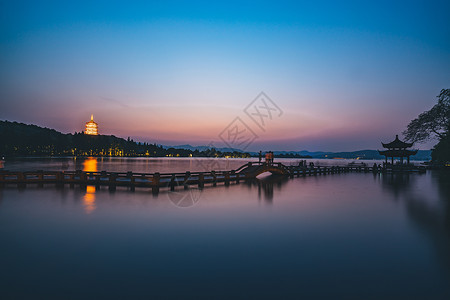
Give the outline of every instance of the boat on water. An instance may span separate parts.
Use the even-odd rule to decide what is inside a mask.
[[[421,165],[427,169],[434,170],[450,170],[450,162],[444,163],[439,163],[431,161],[426,161],[421,163]]]
[[[347,166],[352,167],[366,167],[367,165],[367,164],[363,162],[359,162],[353,161],[349,163],[348,162]]]

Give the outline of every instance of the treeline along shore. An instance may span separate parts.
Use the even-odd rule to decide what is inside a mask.
[[[145,157],[220,157],[246,158],[251,156],[249,153],[235,151],[225,152],[219,151],[213,148],[201,151],[197,150],[166,148],[160,145],[146,143],[136,142],[129,138],[125,139],[110,135],[87,135],[82,132],[71,134],[64,134],[53,129],[39,127],[39,126],[7,121],[0,121],[0,156],[12,157],[25,156],[82,156]]]
[[[188,145],[169,147],[155,144],[136,142],[129,138],[125,139],[110,135],[87,135],[82,132],[71,134],[64,134],[53,129],[45,128],[39,126],[7,121],[0,121],[0,157],[49,156],[92,156],[133,157],[221,157],[240,158],[259,157],[259,152],[245,152],[228,148],[210,148],[205,146],[195,147]],[[318,159],[385,159],[375,150],[361,150],[350,152],[324,152],[294,151],[273,151],[276,158]],[[412,160],[429,160],[431,156],[431,150],[419,150],[417,155],[411,157]]]

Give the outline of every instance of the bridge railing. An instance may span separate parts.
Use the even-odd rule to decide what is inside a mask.
[[[218,182],[225,182],[226,185],[233,181],[237,183],[241,180],[246,180],[254,177],[262,171],[281,171],[279,173],[292,176],[296,175],[300,176],[348,172],[388,172],[388,170],[365,166],[333,166],[313,167],[287,166],[280,162],[269,164],[262,162],[250,162],[234,170],[226,171],[220,170],[216,171],[200,172],[156,173],[111,172],[101,171],[89,171],[87,172],[79,170],[73,171],[51,171],[13,172],[0,170],[0,186],[4,184],[13,183],[19,184],[36,183],[41,184],[45,183],[68,184],[72,185],[76,184],[85,185],[106,185],[113,189],[117,186],[140,187],[151,187],[154,192],[159,191],[159,187],[169,187],[172,189],[179,184],[184,186],[196,184],[201,188],[206,183],[211,183],[214,185]],[[260,166],[264,169],[251,169],[250,172],[241,172],[247,168],[256,166]]]

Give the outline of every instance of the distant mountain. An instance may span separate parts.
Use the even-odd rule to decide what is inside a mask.
[[[275,155],[280,155],[297,154],[303,156],[307,156],[316,157],[332,153],[333,152],[326,152],[318,151],[312,152],[305,150],[301,150],[303,151],[273,151]]]
[[[176,149],[184,149],[194,151],[196,150],[201,151],[205,151],[210,149],[213,147],[207,146],[194,146],[187,144],[183,145],[178,145],[174,146],[160,145],[165,149],[173,148]],[[223,147],[222,148],[214,147],[217,151],[224,152],[235,152],[245,153],[242,150],[233,148]],[[250,153],[252,152],[248,152],[246,153]]]
[[[370,160],[374,159],[381,160],[385,158],[385,157],[379,154],[377,150],[363,150],[348,152],[310,152],[305,150],[303,151],[297,151],[299,152],[291,151],[274,151],[275,155],[291,153],[294,154],[306,155],[310,156],[314,158],[331,159],[337,158],[354,159],[366,159]],[[431,150],[419,150],[417,154],[413,156],[411,156],[411,160],[431,160]]]
[[[301,150],[303,151],[273,151],[276,157],[292,157],[299,156],[315,158],[320,159],[333,159],[337,158],[352,159],[363,159],[374,160],[372,159],[381,160],[385,158],[385,157],[379,154],[377,150],[363,150],[347,152],[335,152],[313,151]],[[187,149],[193,151],[197,150],[200,151],[206,151],[211,148],[207,146],[194,146],[187,144],[188,145],[166,146],[162,145],[163,148],[167,149],[171,148],[180,149]],[[411,160],[431,160],[431,150],[419,150],[415,156],[411,156]],[[243,152],[242,150],[229,148],[216,148],[216,150],[223,152],[231,152],[235,151],[239,152]],[[257,157],[259,153],[257,152],[249,152],[251,156]]]

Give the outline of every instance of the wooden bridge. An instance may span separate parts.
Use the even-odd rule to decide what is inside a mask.
[[[69,185],[72,189],[76,185],[84,186],[93,185],[98,187],[107,185],[110,190],[115,190],[118,186],[127,187],[131,190],[135,190],[136,187],[143,188],[149,188],[153,193],[157,194],[161,188],[168,188],[173,191],[177,186],[182,186],[186,189],[191,185],[196,185],[202,189],[206,183],[214,186],[222,182],[228,186],[231,182],[238,183],[242,180],[249,180],[256,177],[262,173],[269,172],[276,175],[287,176],[291,177],[324,175],[329,174],[355,172],[372,172],[376,173],[382,171],[381,169],[365,166],[337,166],[311,167],[287,166],[281,163],[274,163],[270,164],[254,162],[250,162],[235,170],[227,171],[194,172],[176,173],[144,173],[122,172],[108,172],[104,171],[98,172],[78,171],[43,171],[21,172],[0,171],[0,187],[10,184],[14,184],[20,187],[24,187],[28,184],[36,184],[39,186],[46,184],[55,184],[59,186]]]

